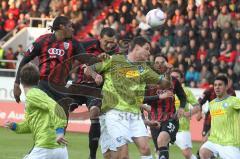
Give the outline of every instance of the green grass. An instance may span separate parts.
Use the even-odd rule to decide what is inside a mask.
[[[22,159],[25,154],[30,150],[33,144],[33,142],[30,134],[16,134],[12,132],[11,131],[0,127],[0,159]],[[88,138],[87,134],[73,133],[67,133],[67,138],[69,142],[68,149],[69,155],[69,159],[87,159],[88,157]],[[175,146],[171,146],[170,151],[170,158],[173,159],[184,159],[181,154],[181,151]],[[129,147],[130,147],[129,152],[130,159],[138,159],[140,158],[138,152],[136,148],[132,143]],[[193,146],[193,152],[195,153],[199,146],[199,143],[194,143]],[[103,159],[103,158],[99,149],[98,152],[98,159]],[[152,153],[153,151],[153,143],[151,142]]]

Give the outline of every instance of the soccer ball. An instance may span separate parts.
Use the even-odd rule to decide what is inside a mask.
[[[149,26],[153,27],[157,27],[163,25],[165,23],[166,17],[165,13],[160,9],[153,9],[149,11],[146,16],[146,22]]]

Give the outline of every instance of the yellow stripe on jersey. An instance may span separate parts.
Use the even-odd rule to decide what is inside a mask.
[[[226,112],[225,111],[221,109],[216,109],[218,110],[214,110],[210,111],[211,116],[215,116],[224,115]]]

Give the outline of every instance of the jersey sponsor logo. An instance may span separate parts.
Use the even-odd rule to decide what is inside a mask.
[[[135,78],[140,76],[140,73],[137,71],[127,71],[126,73],[126,77],[129,78]]]
[[[211,116],[215,116],[224,115],[225,113],[225,111],[221,109],[216,109],[218,110],[211,110],[210,112]]]
[[[63,56],[65,53],[65,51],[61,49],[54,48],[50,48],[48,51],[49,54],[52,55],[56,55]]]
[[[64,42],[64,47],[66,51],[68,49],[70,44],[68,42]]]

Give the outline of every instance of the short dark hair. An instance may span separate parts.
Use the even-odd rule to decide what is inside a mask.
[[[51,27],[50,25],[51,31],[52,32],[56,31],[60,29],[60,25],[64,25],[64,26],[68,24],[70,21],[68,17],[64,16],[59,16],[55,18],[53,22],[53,24]]]
[[[29,63],[24,66],[23,67],[21,70],[20,74],[20,78],[21,84],[28,86],[34,86],[38,85],[39,79],[40,79],[40,75],[39,70],[37,66],[31,63]]]
[[[165,59],[167,63],[168,61],[167,57],[163,54],[159,53],[160,54],[156,54],[154,57],[154,62],[157,57],[161,57]]]
[[[178,68],[174,68],[170,71],[173,72],[177,72],[180,76],[180,78],[184,78],[183,72],[179,69]]]
[[[101,38],[105,35],[109,37],[117,36],[116,35],[116,33],[114,29],[110,27],[106,27],[102,29],[100,35]]]
[[[225,85],[228,85],[228,79],[226,75],[220,74],[222,75],[218,75],[215,79],[214,82],[217,80],[223,81]]]
[[[142,46],[146,44],[147,42],[150,46],[150,42],[145,38],[141,36],[138,36],[136,37],[131,41],[130,46],[130,51],[132,51],[135,47],[137,45]]]

